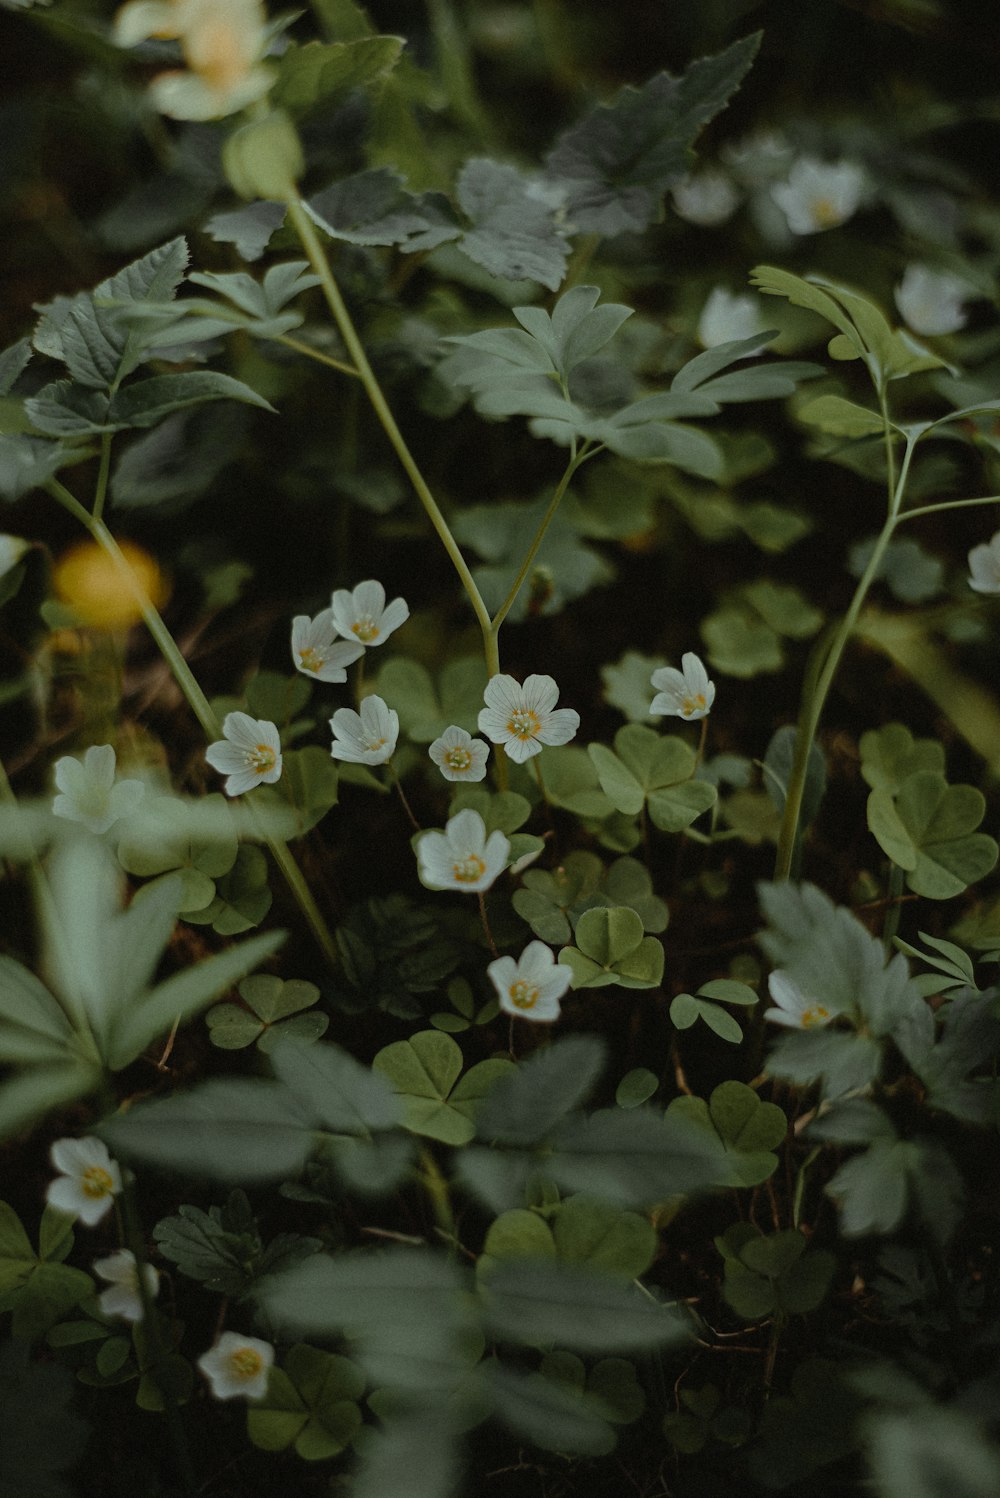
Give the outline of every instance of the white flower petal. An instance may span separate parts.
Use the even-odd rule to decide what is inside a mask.
[[[255,1338],[225,1331],[214,1346],[197,1360],[197,1366],[209,1381],[213,1395],[221,1399],[240,1397],[255,1400],[266,1395],[269,1370],[274,1361],[274,1348],[271,1344]]]

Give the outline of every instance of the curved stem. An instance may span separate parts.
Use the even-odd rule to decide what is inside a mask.
[[[1000,495],[976,497],[953,501],[945,501],[909,509],[901,513],[898,518],[898,523],[921,517],[926,515],[959,508],[974,507],[990,504],[1000,504]]]
[[[586,460],[595,455],[600,449],[585,445],[579,453],[572,456],[561,477],[534,536],[510,591],[491,621],[490,631],[494,637],[498,634],[500,626],[514,603],[528,575],[536,555],[573,475]]]

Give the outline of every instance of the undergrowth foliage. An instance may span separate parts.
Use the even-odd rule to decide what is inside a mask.
[[[4,665],[0,839],[8,920],[0,962],[0,1130],[10,1186],[0,1207],[0,1473],[4,1490],[31,1498],[152,1493],[470,1494],[876,1492],[883,1498],[990,1498],[998,1492],[996,1202],[982,1188],[1000,1120],[994,812],[1000,708],[991,689],[1000,536],[987,537],[998,449],[997,220],[974,173],[912,144],[913,123],[869,113],[774,119],[754,78],[773,79],[781,38],[677,20],[686,63],[608,88],[552,7],[429,4],[404,39],[389,7],[334,0],[268,18],[256,0],[131,0],[110,23],[74,0],[5,4],[77,60],[76,96],[94,111],[77,149],[127,148],[134,161],[62,235],[77,244],[0,355],[0,487],[13,530],[0,538]],[[509,119],[504,90],[545,76],[544,124]]]

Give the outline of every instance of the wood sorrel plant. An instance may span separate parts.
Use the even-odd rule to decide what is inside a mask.
[[[975,965],[1000,951],[997,911],[970,892],[998,861],[982,790],[947,778],[996,761],[997,705],[981,685],[1000,565],[963,511],[996,502],[994,327],[962,332],[969,302],[992,283],[974,248],[997,228],[953,168],[915,156],[899,123],[801,119],[765,134],[719,119],[707,159],[693,168],[692,144],[735,95],[757,120],[775,118],[750,69],[762,41],[691,19],[690,65],[575,102],[583,58],[552,7],[428,4],[407,44],[349,0],[269,21],[256,0],[125,5],[89,67],[123,160],[150,149],[158,159],[89,230],[111,263],[59,283],[0,358],[0,489],[31,536],[0,537],[0,609],[18,653],[6,692],[18,715],[0,787],[9,931],[0,961],[0,1131],[17,1166],[0,1212],[0,1487],[116,1498],[136,1485],[191,1494],[349,1491],[364,1497],[534,1492],[874,1490],[885,1498],[1000,1489],[989,1396],[996,1378],[990,1206],[971,1199],[997,1118],[998,999]],[[543,54],[555,81],[544,126],[513,120],[490,53],[499,35],[527,79]],[[114,578],[80,588],[80,554],[47,571],[73,520]],[[92,28],[63,0],[36,20],[95,56]],[[917,209],[949,183],[950,260]],[[885,523],[870,537],[852,518],[872,482],[886,495]],[[908,264],[886,224],[891,210],[919,242]],[[858,249],[877,213],[884,263]],[[266,848],[284,877],[274,917]],[[848,544],[853,593],[830,558]]]

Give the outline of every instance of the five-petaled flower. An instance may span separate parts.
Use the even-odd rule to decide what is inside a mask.
[[[109,1287],[98,1295],[98,1304],[105,1315],[121,1317],[131,1323],[143,1320],[144,1310],[139,1280],[139,1271],[134,1254],[130,1250],[122,1249],[106,1257],[94,1261],[93,1268],[100,1277],[109,1282]],[[153,1266],[146,1264],[143,1268],[143,1279],[150,1297],[154,1299],[158,1288],[158,1273]]]
[[[784,213],[790,231],[797,235],[807,235],[837,227],[852,217],[860,205],[865,191],[866,179],[862,168],[855,163],[843,160],[836,163],[826,163],[810,157],[802,157],[791,166],[786,182],[771,187],[771,196]]]
[[[374,765],[386,762],[395,750],[399,729],[398,714],[376,695],[370,695],[362,700],[359,713],[347,708],[338,709],[329,723],[335,737],[330,752],[334,758],[352,762]]]
[[[771,973],[769,980],[769,991],[777,1007],[770,1007],[764,1011],[764,1018],[786,1027],[807,1029],[825,1026],[835,1017],[835,1010],[815,999],[806,995],[789,976],[779,970]]]
[[[240,795],[261,783],[270,784],[279,781],[282,771],[282,759],[279,733],[275,724],[267,720],[257,720],[242,712],[228,713],[223,723],[224,740],[213,742],[205,751],[206,760],[214,769],[228,776],[224,789],[228,796]]]
[[[402,625],[409,616],[409,607],[400,596],[386,606],[384,587],[376,580],[367,580],[357,585],[352,591],[338,590],[333,593],[331,606],[334,623],[340,634],[346,638],[356,640],[366,647],[381,646],[390,634]]]
[[[568,966],[557,963],[550,948],[540,941],[530,942],[517,960],[510,956],[502,956],[488,965],[487,972],[497,991],[501,1010],[511,1015],[537,1022],[552,1022],[559,1018],[560,1000],[570,985],[572,973]]]
[[[672,667],[660,668],[651,675],[651,685],[658,690],[649,708],[650,715],[677,715],[689,721],[707,717],[715,698],[715,684],[709,680],[705,666],[695,653],[687,652],[682,657],[682,671]]]
[[[474,738],[466,730],[452,724],[436,739],[429,745],[428,754],[446,780],[454,782],[463,781],[482,781],[485,777],[489,747],[482,740]]]
[[[471,808],[465,808],[448,820],[444,832],[431,831],[421,834],[416,843],[419,874],[422,883],[430,889],[451,889],[480,894],[489,888],[506,865],[510,854],[510,841],[500,830],[494,830],[487,840],[485,824],[481,815]]]
[[[90,746],[86,751],[82,762],[71,756],[61,757],[54,766],[54,779],[59,793],[54,797],[52,809],[55,815],[80,823],[96,833],[104,833],[117,821],[133,812],[145,794],[145,787],[141,781],[129,779],[116,781],[116,752],[110,744]]]
[[[262,0],[130,0],[115,17],[114,40],[119,47],[130,48],[149,38],[179,39],[189,71],[173,70],[157,76],[149,88],[155,108],[174,119],[211,120],[231,114],[262,98],[272,86],[276,73],[262,61],[271,39]]]
[[[296,669],[306,675],[328,683],[341,683],[346,681],[346,667],[363,655],[365,647],[360,642],[339,639],[331,608],[327,608],[311,619],[304,614],[293,619],[291,639],[291,653]]]
[[[978,545],[969,551],[968,560],[970,569],[969,586],[975,591],[985,594],[1000,594],[1000,530],[993,535],[989,542]]]
[[[542,746],[565,745],[575,736],[580,722],[579,714],[573,709],[555,709],[559,694],[555,680],[547,675],[528,675],[522,686],[511,676],[499,674],[492,677],[484,689],[484,699],[487,705],[478,715],[478,727],[494,744],[502,744],[508,757],[520,764],[541,751]]]
[[[269,1370],[274,1361],[275,1350],[272,1344],[255,1338],[231,1332],[224,1332],[212,1348],[197,1360],[197,1366],[209,1381],[213,1395],[221,1400],[240,1397],[252,1400],[262,1399],[267,1390]]]
[[[898,310],[909,328],[919,334],[930,336],[950,334],[962,328],[967,320],[965,303],[972,293],[967,283],[945,271],[938,271],[922,263],[910,263],[906,268],[902,280],[894,289],[894,296]]]
[[[46,1198],[51,1206],[76,1217],[87,1226],[94,1226],[110,1209],[113,1197],[122,1190],[121,1172],[117,1163],[111,1159],[103,1142],[93,1137],[87,1136],[80,1138],[64,1138],[53,1142],[50,1152],[51,1161],[60,1173],[47,1187]]]

